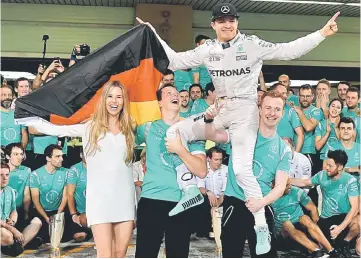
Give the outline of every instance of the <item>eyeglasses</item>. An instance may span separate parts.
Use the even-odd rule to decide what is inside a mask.
[[[310,95],[299,95],[299,98],[306,99],[310,99],[314,96]]]

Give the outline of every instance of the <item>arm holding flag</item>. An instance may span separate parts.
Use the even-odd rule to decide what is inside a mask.
[[[169,60],[169,64],[168,68],[174,71],[182,69],[187,69],[197,67],[203,64],[203,60],[207,52],[206,46],[200,46],[195,49],[183,52],[178,53],[168,46],[168,44],[157,34],[155,29],[151,24],[147,22],[143,22],[140,18],[136,17],[137,21],[141,24],[144,24],[150,27],[157,37],[165,51]]]
[[[62,125],[64,126],[55,125],[45,121],[46,120],[38,120],[36,123],[29,125],[29,131],[33,134],[41,133],[46,135],[62,137],[82,137],[85,133],[85,129],[88,124]]]

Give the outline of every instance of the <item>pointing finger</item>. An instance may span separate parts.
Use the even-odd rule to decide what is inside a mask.
[[[340,11],[339,11],[329,20],[331,21],[335,21],[338,16],[340,15]]]

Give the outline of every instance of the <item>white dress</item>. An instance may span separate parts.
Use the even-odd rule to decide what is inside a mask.
[[[92,156],[87,156],[84,151],[87,164],[86,210],[88,226],[104,223],[112,223],[128,221],[135,219],[135,189],[132,174],[132,167],[125,164],[126,154],[126,141],[125,136],[121,133],[115,135],[108,131],[105,137],[97,141],[101,149]],[[65,126],[57,126],[42,120],[28,125],[33,126],[40,132],[44,134],[62,137],[64,136],[75,137],[82,137],[83,148],[84,150],[88,142],[89,128],[90,123]]]

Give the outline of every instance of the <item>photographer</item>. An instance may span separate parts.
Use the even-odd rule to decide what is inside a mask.
[[[85,43],[81,45],[75,45],[71,54],[69,65],[69,68],[76,63],[77,59],[78,61],[77,57],[83,57],[87,56],[90,52],[90,46],[89,46]]]
[[[38,88],[44,84],[48,82],[54,78],[59,74],[63,72],[64,72],[65,69],[61,62],[60,58],[56,57],[50,65],[44,70],[43,64],[39,64],[38,71],[37,75],[33,83],[33,88],[34,90]]]

